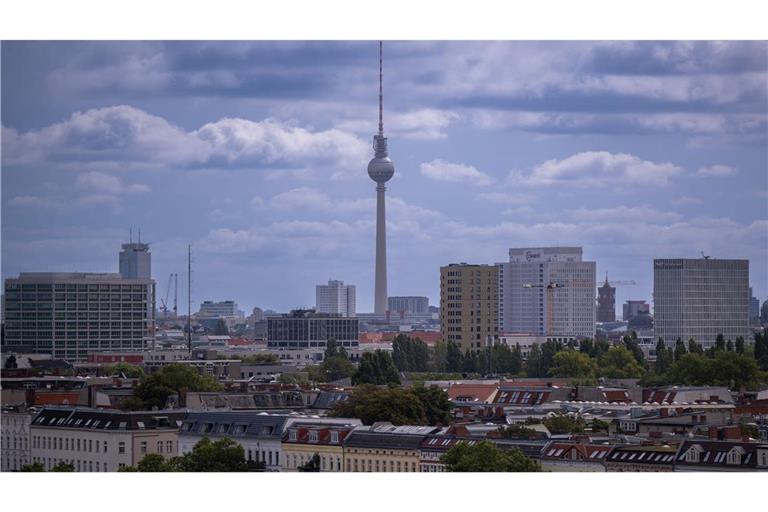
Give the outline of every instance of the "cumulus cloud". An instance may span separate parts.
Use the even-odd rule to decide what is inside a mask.
[[[736,168],[725,165],[719,164],[700,168],[697,173],[700,175],[710,177],[724,177],[731,176],[737,174],[738,170]]]
[[[130,106],[120,105],[74,113],[69,119],[42,129],[21,133],[9,128],[3,128],[4,160],[9,164],[30,164],[44,162],[55,165],[92,166],[139,164],[151,167],[200,167],[299,168],[309,166],[333,167],[336,171],[342,173],[363,168],[369,152],[368,144],[355,136],[337,129],[312,131],[272,119],[257,121],[229,118],[206,124],[196,130],[188,132],[162,118]]]
[[[674,212],[661,211],[660,209],[649,206],[618,206],[611,208],[598,208],[590,209],[582,208],[573,210],[569,212],[573,218],[580,221],[601,222],[633,221],[637,222],[654,223],[672,223],[680,220],[681,216]]]
[[[444,161],[440,159],[436,159],[429,162],[421,163],[420,168],[421,174],[435,181],[454,182],[462,182],[471,184],[477,186],[484,186],[493,183],[493,179],[488,175],[480,171],[473,166],[460,163],[453,163]]]
[[[402,112],[386,112],[384,121],[386,134],[393,139],[400,138],[419,140],[427,140],[444,139],[447,135],[446,130],[452,125],[459,121],[461,115],[451,110],[446,110],[426,108]],[[376,130],[376,112],[371,109],[370,116],[364,119],[346,119],[338,122],[336,126],[340,129],[353,132],[362,135],[368,136]]]
[[[108,194],[118,195],[136,193],[143,193],[149,191],[149,187],[143,184],[125,184],[122,179],[116,176],[95,171],[79,174],[75,182],[77,186],[84,189],[88,189]]]
[[[560,160],[554,159],[546,161],[526,173],[517,171],[511,173],[512,180],[535,186],[547,186],[558,185],[582,187],[615,185],[620,186],[638,185],[659,186],[668,184],[671,179],[682,174],[684,169],[671,163],[659,163],[643,160],[636,156],[630,154],[601,151],[591,151],[578,153]]]

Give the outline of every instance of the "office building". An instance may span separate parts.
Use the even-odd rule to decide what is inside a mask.
[[[327,285],[316,285],[316,313],[339,315],[343,317],[354,317],[356,314],[356,290],[354,285],[345,285],[343,281],[329,280]]]
[[[628,300],[623,304],[622,313],[623,311],[622,318],[624,321],[628,321],[639,315],[650,315],[650,305],[646,301],[642,300]]]
[[[759,323],[760,319],[760,301],[753,294],[752,288],[750,286],[749,291],[749,317],[751,323]]]
[[[598,302],[596,316],[597,322],[616,322],[615,307],[615,296],[616,288],[611,286],[606,275],[606,279],[602,286],[598,288]]]
[[[582,261],[582,247],[545,247],[541,248],[513,248],[509,250],[509,263],[499,263],[499,330],[505,333],[525,333],[548,336],[594,337],[596,313],[595,302],[596,276],[596,262]]]
[[[149,349],[154,334],[155,285],[152,279],[126,279],[119,274],[105,273],[21,273],[19,277],[5,280],[5,337],[2,350],[26,351],[34,353],[48,353],[71,362],[86,361],[89,352],[134,352]]]
[[[341,346],[348,350],[358,348],[359,328],[357,318],[345,318],[338,315],[334,315],[317,313],[313,310],[295,310],[290,313],[275,317],[267,317],[267,345],[269,349],[284,350],[313,350],[318,361],[322,359],[328,340],[333,339]]]
[[[149,244],[139,242],[133,243],[122,244],[122,250],[119,254],[119,272],[122,277],[129,279],[151,279],[151,254],[149,251]]]
[[[440,323],[442,340],[457,342],[463,350],[479,350],[494,343],[498,335],[498,268],[493,265],[478,265],[459,263],[441,267],[440,272]]]
[[[686,340],[693,338],[703,346],[711,346],[719,333],[727,340],[734,340],[740,336],[747,340],[750,334],[749,323],[749,260],[702,259],[654,259],[654,324],[655,336],[672,343],[679,338]]]
[[[429,317],[431,314],[429,310],[429,302],[428,297],[416,296],[396,296],[388,298],[388,309],[391,314],[395,315],[399,314],[403,316],[424,316]]]
[[[198,319],[223,318],[241,317],[240,313],[237,308],[237,304],[233,301],[227,301],[216,302],[210,301],[205,301],[200,305],[200,309],[196,316]]]

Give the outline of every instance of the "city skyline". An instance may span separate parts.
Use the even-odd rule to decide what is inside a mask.
[[[193,307],[204,300],[234,300],[248,311],[254,306],[285,311],[314,303],[314,285],[328,277],[358,286],[358,312],[373,311],[375,206],[365,168],[370,155],[369,135],[376,118],[376,42],[323,43],[23,43],[3,44],[3,279],[31,271],[116,272],[119,245],[128,241],[129,226],[141,226],[152,251],[154,279],[162,286],[170,273],[184,273],[187,243],[193,243]],[[652,300],[653,258],[749,258],[751,287],[762,302],[768,293],[766,138],[766,44],[762,42],[574,43],[387,42],[388,148],[397,155],[398,171],[389,201],[389,296],[425,295],[438,304],[440,266],[463,261],[476,264],[503,261],[509,247],[582,245],[585,259],[597,262],[597,274],[639,283],[616,289],[616,307],[628,299]]]

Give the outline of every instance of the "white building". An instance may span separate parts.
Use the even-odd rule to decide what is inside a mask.
[[[338,314],[344,317],[354,317],[356,314],[356,289],[354,285],[344,285],[344,281],[329,280],[327,285],[316,285],[316,313]]]
[[[572,341],[578,348],[578,341],[572,336],[544,336],[520,333],[510,333],[499,335],[499,342],[508,345],[511,349],[519,345],[523,359],[527,359],[530,352],[534,345],[540,345],[550,341],[560,342],[565,345]]]
[[[747,340],[750,334],[749,321],[749,260],[702,259],[654,259],[654,336],[663,338],[668,346],[679,338],[685,341],[692,338],[704,346],[714,345],[718,333],[733,341],[740,336]]]
[[[542,336],[571,337],[595,337],[596,262],[582,261],[582,247],[545,247],[540,248],[513,248],[509,250],[509,263],[498,263],[499,273],[499,331],[510,333],[530,333]]]
[[[30,428],[33,413],[21,407],[3,407],[2,412],[2,428],[0,432],[2,453],[0,470],[4,472],[9,471],[18,471],[25,465],[29,464],[31,455]]]
[[[238,310],[237,305],[234,301],[229,300],[220,302],[206,301],[200,304],[200,309],[196,316],[198,319],[213,318],[243,318],[242,312]]]

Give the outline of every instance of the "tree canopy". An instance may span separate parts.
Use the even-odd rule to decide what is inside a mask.
[[[565,350],[554,353],[553,362],[549,371],[549,374],[554,377],[566,377],[584,379],[591,379],[595,378],[597,371],[597,364],[587,354],[573,350]]]
[[[156,372],[144,377],[134,391],[134,396],[142,401],[144,408],[149,409],[156,407],[160,409],[164,408],[170,396],[188,391],[218,391],[223,388],[213,377],[206,375],[200,375],[194,367],[178,363],[174,363],[165,366]]]
[[[604,353],[599,361],[600,369],[599,373],[601,377],[623,379],[641,378],[644,374],[645,370],[637,361],[631,352],[624,346],[614,346]]]
[[[399,387],[381,388],[367,384],[363,384],[356,387],[350,396],[345,400],[336,404],[329,415],[335,417],[348,417],[359,418],[364,424],[369,425],[379,421],[388,421],[396,425],[425,425],[448,424],[450,420],[450,411],[452,406],[445,392],[435,386],[428,388],[421,387],[413,388],[405,388]]]
[[[458,443],[447,451],[440,459],[448,472],[534,472],[539,471],[539,466],[532,460],[526,456],[517,448],[502,450],[489,441],[484,440],[472,445],[463,441]]]
[[[378,385],[385,384],[399,384],[400,381],[397,369],[394,364],[392,357],[388,352],[378,349],[373,352],[367,352],[363,354],[360,364],[358,369],[352,377],[353,384],[374,384]]]

